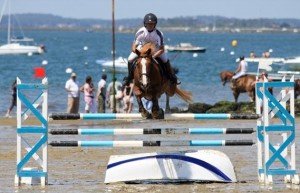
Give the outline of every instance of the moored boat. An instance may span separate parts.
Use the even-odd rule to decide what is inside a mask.
[[[118,68],[127,68],[127,59],[123,58],[124,57],[120,57],[116,59],[115,60],[115,67]],[[96,60],[96,63],[101,65],[105,67],[111,67],[112,69],[113,65],[113,61],[111,60],[104,60],[98,59],[100,60]]]
[[[284,63],[288,68],[289,69],[296,70],[300,70],[300,56],[296,56],[298,57],[288,58],[286,58],[284,62]]]
[[[41,54],[45,53],[45,46],[41,45],[42,46],[23,44],[17,43],[20,42],[26,42],[33,41],[33,39],[32,38],[28,38],[24,39],[25,38],[19,39],[19,40],[15,38],[11,38],[11,21],[10,4],[10,0],[5,0],[4,5],[4,7],[7,6],[9,11],[8,16],[7,36],[7,43],[0,46],[0,55],[17,54],[26,54],[30,55],[35,54]],[[2,12],[0,16],[0,21],[2,20],[3,14]]]
[[[173,46],[169,45],[165,45],[165,49],[169,52],[205,52],[206,50],[206,48],[197,46],[194,46],[190,43],[180,43],[179,45]]]

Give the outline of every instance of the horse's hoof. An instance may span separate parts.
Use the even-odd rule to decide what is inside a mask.
[[[159,119],[164,119],[164,112],[162,108],[160,108],[159,113]]]
[[[141,112],[142,118],[148,119],[152,119],[152,115],[150,113],[146,112],[142,112],[142,114]]]
[[[152,113],[153,119],[164,119],[164,113],[163,109],[159,109],[159,110]]]

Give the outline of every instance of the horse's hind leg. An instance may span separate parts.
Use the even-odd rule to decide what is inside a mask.
[[[169,101],[170,98],[168,94],[166,92],[165,96],[166,94],[166,104],[165,111],[166,113],[170,113],[171,111]]]
[[[141,114],[143,118],[150,118],[151,116],[151,114],[145,109],[141,100],[141,97],[140,96],[136,96],[138,105],[139,107],[139,111]]]

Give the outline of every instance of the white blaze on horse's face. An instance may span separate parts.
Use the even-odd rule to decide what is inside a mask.
[[[147,73],[146,66],[147,60],[144,58],[143,57],[141,61],[142,67],[142,83],[143,85],[147,85],[148,84],[147,81],[147,75],[146,77]]]

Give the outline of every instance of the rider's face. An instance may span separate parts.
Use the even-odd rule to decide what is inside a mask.
[[[145,25],[148,31],[152,31],[154,29],[155,25],[154,23],[146,23]]]

